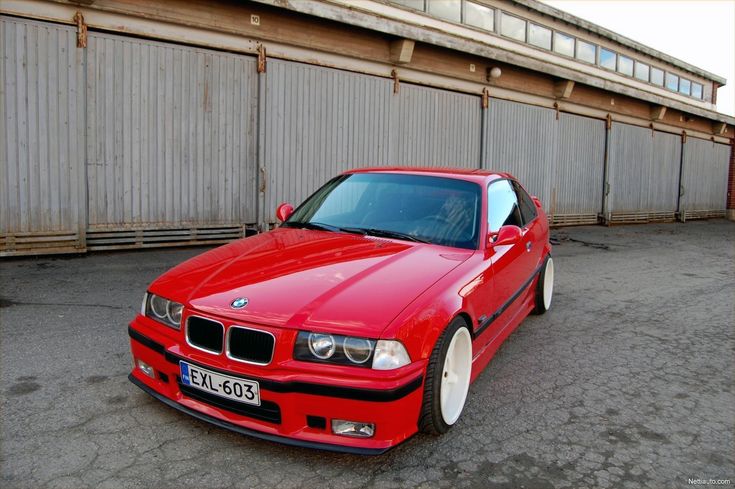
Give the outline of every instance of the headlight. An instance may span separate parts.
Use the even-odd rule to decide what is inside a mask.
[[[144,315],[171,327],[176,329],[180,329],[183,308],[182,304],[178,303],[150,293],[146,293],[144,300]]]
[[[372,357],[375,341],[370,339],[349,337],[324,333],[302,332],[298,334],[294,350],[294,358],[298,360],[356,366],[370,367],[368,360]]]
[[[391,340],[378,340],[321,333],[306,332],[302,331],[298,334],[294,349],[294,359],[314,362],[356,366],[381,370],[389,370],[399,368],[411,362],[405,348],[399,341]]]
[[[316,357],[323,360],[328,359],[332,357],[336,349],[335,341],[332,335],[324,334],[315,334],[313,333],[309,335],[308,344],[310,352]]]
[[[365,363],[371,356],[373,349],[374,342],[373,341],[361,338],[348,337],[344,339],[343,345],[345,356],[354,363],[359,364]]]

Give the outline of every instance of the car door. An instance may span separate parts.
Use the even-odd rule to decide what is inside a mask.
[[[528,268],[528,279],[532,276],[536,269],[541,264],[544,248],[544,236],[546,223],[539,219],[536,207],[531,197],[518,182],[512,180],[512,185],[517,195],[521,217],[523,224],[522,228],[523,232],[523,242],[527,252],[525,258]]]
[[[482,320],[477,331],[489,341],[504,327],[517,310],[518,302],[513,300],[528,278],[527,238],[525,234],[519,243],[497,246],[488,251],[486,262],[487,270],[484,290],[482,290]],[[523,228],[523,221],[517,196],[511,180],[501,179],[490,183],[487,190],[488,220],[488,233],[497,233],[502,226],[513,225]]]

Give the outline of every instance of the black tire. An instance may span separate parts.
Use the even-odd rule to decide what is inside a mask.
[[[446,423],[442,417],[440,399],[441,378],[448,348],[455,333],[461,328],[469,329],[464,319],[458,317],[453,320],[445,330],[437,341],[430,357],[426,372],[423,401],[418,423],[419,432],[435,435],[446,433],[452,426]]]
[[[536,315],[544,315],[550,307],[546,307],[544,301],[544,289],[547,278],[546,276],[550,260],[552,268],[553,268],[553,260],[549,254],[544,262],[544,264],[540,273],[535,292],[535,306],[533,312]],[[553,270],[552,271],[551,281],[553,279]],[[553,288],[553,281],[552,285]]]

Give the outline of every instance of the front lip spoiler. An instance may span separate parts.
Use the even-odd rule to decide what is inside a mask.
[[[128,333],[131,338],[152,350],[163,355],[167,362],[178,365],[182,361],[224,374],[258,382],[263,389],[279,393],[298,393],[362,401],[379,402],[392,402],[403,398],[420,388],[423,384],[423,375],[419,375],[405,384],[393,389],[385,389],[387,390],[338,386],[316,383],[297,381],[284,382],[244,375],[199,363],[169,352],[159,343],[145,336],[129,326]]]
[[[156,399],[177,410],[198,419],[228,430],[255,438],[297,447],[322,450],[326,451],[359,455],[379,455],[384,453],[394,447],[372,449],[374,448],[363,448],[316,442],[306,441],[265,433],[240,426],[197,411],[180,404],[160,394],[139,380],[132,373],[128,375],[128,379],[142,390]]]

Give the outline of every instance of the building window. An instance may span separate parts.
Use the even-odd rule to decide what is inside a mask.
[[[664,71],[657,68],[653,67],[651,68],[650,79],[651,83],[661,86],[665,85],[664,84]]]
[[[604,48],[600,48],[600,58],[599,63],[601,67],[611,70],[616,70],[616,53],[613,52]]]
[[[558,53],[566,56],[573,57],[574,55],[574,38],[565,34],[558,32],[554,32],[553,50]]]
[[[644,81],[649,81],[649,75],[650,69],[649,65],[636,61],[635,64],[635,72],[634,76],[638,79]]]
[[[461,22],[461,0],[432,0],[427,3],[428,9],[428,13],[437,17],[455,22]]]
[[[692,83],[691,94],[692,96],[698,99],[702,99],[703,97],[703,86],[698,83],[694,82]]]
[[[510,38],[525,42],[526,38],[526,22],[519,18],[511,16],[503,12],[501,16],[501,34]]]
[[[667,89],[674,91],[678,91],[678,85],[679,77],[676,75],[667,72],[665,75],[665,85]]]
[[[551,49],[551,30],[547,28],[531,23],[529,23],[528,40],[529,43],[535,46],[549,50]]]
[[[618,59],[618,66],[617,70],[618,72],[628,76],[633,76],[633,72],[634,64],[633,59],[627,57],[619,54]]]
[[[464,14],[465,18],[464,22],[468,24],[485,30],[492,31],[494,30],[494,12],[491,8],[470,2],[465,2],[465,10]]]
[[[424,10],[425,8],[424,4],[424,0],[392,0],[394,3],[418,10]]]
[[[682,78],[680,79],[679,88],[679,92],[686,95],[690,95],[691,93],[691,84],[690,80],[689,80]]]
[[[576,43],[576,58],[589,63],[594,64],[596,59],[596,47],[594,44],[583,41],[578,39]]]

